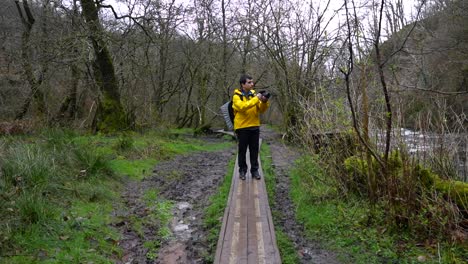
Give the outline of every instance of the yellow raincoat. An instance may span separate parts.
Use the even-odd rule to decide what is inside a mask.
[[[265,104],[256,96],[255,90],[250,90],[249,95],[243,95],[241,100],[242,93],[240,89],[236,89],[234,93],[232,106],[234,111],[235,116],[234,121],[234,130],[251,127],[260,127],[260,114],[265,112],[268,108],[270,104],[268,100]]]

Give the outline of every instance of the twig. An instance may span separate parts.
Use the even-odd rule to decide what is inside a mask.
[[[88,117],[84,119],[82,123],[80,124],[80,128],[82,128],[84,124],[90,117],[91,113],[93,110],[95,103],[95,102],[94,100],[92,106],[91,104],[90,110],[88,114]]]
[[[429,89],[419,88],[415,86],[409,86],[400,84],[400,86],[407,88],[419,90],[428,92],[440,94],[445,95],[453,95],[468,94],[468,91],[452,92],[447,92],[435,90]]]
[[[148,37],[152,40],[152,38],[151,36],[144,26],[137,21],[137,19],[143,19],[146,17],[144,16],[134,17],[130,15],[127,15],[119,16],[115,10],[112,5],[103,5],[99,4],[99,7],[108,8],[106,9],[111,9],[112,12],[115,18],[118,19],[128,18],[130,19],[141,28]]]

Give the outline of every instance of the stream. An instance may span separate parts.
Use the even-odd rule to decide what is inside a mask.
[[[409,130],[402,127],[399,131],[395,130],[392,136],[392,146],[398,145],[401,149],[402,144],[410,154],[423,162],[429,164],[435,161],[445,160],[445,163],[448,164],[448,168],[453,170],[453,174],[456,174],[456,180],[468,182],[468,134],[463,134],[449,133],[445,134],[427,133]],[[375,133],[378,142],[384,142],[385,135],[381,133]],[[384,149],[384,144],[382,143],[378,146]]]

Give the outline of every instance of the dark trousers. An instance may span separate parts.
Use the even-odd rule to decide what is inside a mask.
[[[247,168],[246,157],[247,147],[249,148],[250,156],[251,169],[250,170],[251,172],[258,171],[259,166],[258,162],[259,144],[259,139],[260,131],[257,127],[257,129],[240,129],[236,131],[238,138],[238,158],[239,172],[247,172]]]

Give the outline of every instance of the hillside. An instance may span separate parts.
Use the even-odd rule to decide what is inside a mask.
[[[433,129],[437,129],[437,124],[443,123],[451,130],[468,129],[468,119],[466,114],[468,109],[468,6],[466,1],[450,1],[447,5],[439,10],[426,11],[422,20],[407,26],[397,34],[391,37],[384,45],[385,56],[389,56],[396,51],[401,50],[393,57],[387,63],[392,89],[399,101],[398,106],[404,117],[404,126],[417,129],[423,120],[429,121]]]

